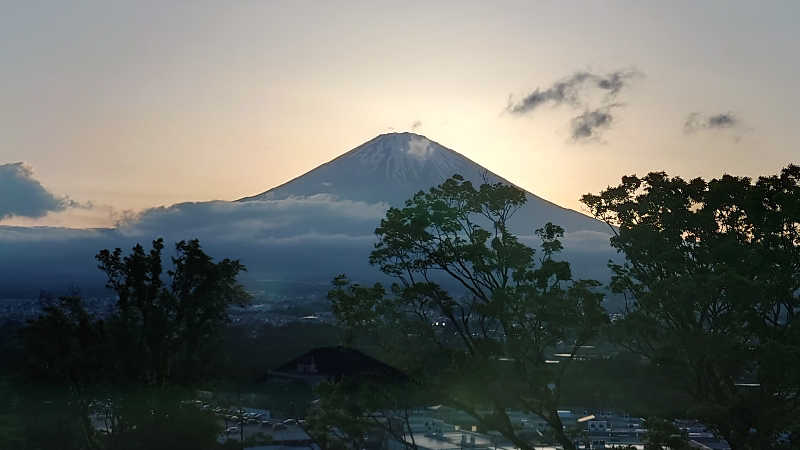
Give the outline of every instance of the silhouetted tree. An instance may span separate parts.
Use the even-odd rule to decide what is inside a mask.
[[[752,179],[727,175],[707,182],[700,178],[688,181],[659,172],[642,177],[624,176],[621,184],[595,195],[587,194],[581,199],[595,217],[609,224],[614,234],[610,243],[627,258],[623,264],[609,264],[613,272],[612,288],[628,297],[630,305],[625,318],[619,322],[621,344],[650,358],[654,363],[675,366],[696,406],[691,412],[721,434],[734,449],[765,449],[781,447],[779,435],[791,429],[800,412],[800,327],[796,319],[800,306],[800,167],[791,164],[778,175]]]
[[[30,321],[21,331],[24,343],[27,375],[37,381],[58,382],[68,381],[75,389],[100,382],[105,374],[107,360],[112,354],[106,339],[104,322],[87,311],[80,297],[73,295],[61,297],[53,304],[46,306],[39,317]]]
[[[521,243],[508,229],[509,218],[525,203],[525,192],[505,184],[483,184],[477,189],[457,174],[439,186],[413,196],[402,208],[390,208],[376,231],[379,240],[369,261],[397,280],[388,295],[382,284],[366,287],[351,283],[343,276],[337,277],[329,295],[336,318],[354,334],[367,333],[372,341],[381,343],[395,366],[405,369],[431,399],[468,413],[482,429],[498,431],[520,448],[531,449],[534,443],[518,435],[507,413],[514,407],[537,415],[549,423],[563,448],[574,448],[557,413],[565,370],[607,319],[595,281],[573,280],[569,264],[554,258],[561,249],[562,228],[549,224],[535,232],[542,239],[541,254],[537,261],[534,250]],[[441,279],[456,283],[467,294],[455,297],[440,286]],[[567,347],[564,358],[550,356],[559,345]]]
[[[162,260],[163,239],[154,240],[152,249],[147,253],[141,245],[136,245],[128,256],[123,256],[121,249],[101,251],[97,256],[99,267],[108,277],[107,286],[113,289],[118,297],[117,310],[109,325],[109,331],[117,351],[126,356],[118,361],[117,373],[124,377],[151,384],[158,384],[168,382],[190,382],[198,379],[202,374],[205,360],[209,358],[208,351],[213,340],[217,338],[228,318],[227,310],[230,305],[245,303],[250,297],[236,280],[237,275],[246,268],[238,261],[226,259],[216,263],[202,251],[198,240],[181,241],[176,244],[176,256],[172,258],[173,267],[164,279]]]
[[[108,285],[117,295],[116,309],[109,316],[102,319],[87,311],[79,296],[66,296],[48,304],[41,315],[22,329],[28,379],[42,384],[31,387],[34,392],[47,388],[52,394],[47,400],[30,402],[30,414],[25,415],[25,428],[38,431],[27,433],[26,444],[34,448],[48,448],[55,442],[68,441],[75,449],[116,448],[215,448],[218,429],[215,419],[178,401],[190,394],[175,387],[202,380],[209,354],[228,320],[228,306],[245,302],[250,298],[235,278],[245,268],[238,261],[226,259],[216,262],[202,250],[197,240],[177,242],[171,269],[164,274],[162,260],[163,240],[157,239],[148,253],[140,244],[124,257],[121,250],[102,250],[97,256],[99,267],[108,277]],[[91,418],[100,414],[106,419],[107,433],[100,433]]]
[[[45,307],[42,314],[21,330],[25,352],[25,370],[28,381],[40,385],[26,391],[27,397],[19,413],[25,428],[25,448],[45,448],[55,442],[67,443],[69,449],[93,449],[99,446],[98,435],[90,420],[90,405],[99,385],[105,380],[109,359],[115,357],[106,338],[104,323],[86,310],[80,297],[72,295],[63,297]],[[48,398],[30,394],[40,390],[49,393]]]

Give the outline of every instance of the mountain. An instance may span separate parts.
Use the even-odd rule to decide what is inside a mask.
[[[509,182],[458,153],[420,135],[409,133],[393,133],[379,136],[297,178],[260,194],[235,201],[188,202],[148,209],[110,229],[94,230],[0,226],[0,297],[33,297],[43,288],[61,294],[78,285],[85,294],[106,293],[105,280],[97,267],[94,257],[100,249],[120,247],[127,250],[137,243],[147,246],[154,238],[163,237],[168,244],[197,237],[209,254],[217,258],[227,257],[241,260],[248,270],[241,278],[253,291],[272,292],[274,282],[309,283],[326,287],[334,276],[344,273],[360,281],[383,279],[377,269],[367,262],[376,239],[374,231],[389,206],[399,206],[416,192],[435,186],[457,173],[479,186],[483,181]],[[566,228],[564,257],[572,263],[578,276],[608,280],[607,260],[616,256],[610,247],[607,226],[578,212],[561,207],[528,192],[526,205],[511,218],[510,228],[527,245],[538,248],[539,240],[533,234],[534,230],[549,221]]]
[[[383,134],[306,173],[283,184],[256,195],[237,200],[241,202],[264,200],[282,200],[292,198],[305,198],[317,195],[327,195],[335,198],[370,203],[384,202],[392,206],[400,206],[416,192],[438,185],[454,174],[459,174],[477,186],[486,181],[513,184],[457,152],[421,135],[406,132]],[[607,233],[608,229],[605,224],[573,210],[564,208],[526,191],[527,203],[514,217],[512,227],[516,233],[531,234],[534,229],[549,221],[564,227],[567,232],[592,231]]]

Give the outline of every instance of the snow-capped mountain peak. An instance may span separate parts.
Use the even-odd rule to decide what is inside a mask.
[[[511,183],[462,155],[424,136],[408,132],[382,134],[297,178],[255,196],[244,198],[239,201],[278,200],[289,198],[301,198],[324,194],[333,198],[370,203],[385,203],[392,206],[400,206],[416,192],[438,185],[454,174],[459,174],[477,186],[485,181]],[[517,215],[515,222],[519,225],[519,232],[530,234],[532,230],[548,221],[564,226],[568,230],[605,230],[605,225],[578,212],[560,207],[527,191],[527,204]]]
[[[435,178],[443,180],[450,176],[461,171],[470,171],[476,164],[459,154],[421,135],[410,133],[392,133],[378,136],[332,162],[336,165],[355,163],[364,171],[382,174],[388,182],[416,184]]]
[[[457,172],[469,179],[481,177],[486,170],[462,155],[439,144],[424,136],[412,133],[390,133],[381,135],[318,167],[297,178],[265,192],[242,200],[261,200],[308,196],[322,193],[331,194],[341,198],[371,202],[380,201],[396,204],[401,202],[415,192],[439,184]],[[492,179],[500,179],[496,175],[490,174]]]

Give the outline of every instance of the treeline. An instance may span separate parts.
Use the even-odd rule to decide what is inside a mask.
[[[216,448],[221,425],[214,416],[184,402],[196,397],[196,389],[217,388],[231,390],[251,389],[268,370],[304,351],[337,340],[333,327],[307,324],[249,329],[233,327],[228,318],[228,306],[246,304],[250,297],[236,279],[245,268],[239,261],[226,259],[216,262],[204,252],[197,240],[178,242],[167,266],[163,257],[164,242],[158,239],[149,250],[137,244],[127,255],[121,249],[100,251],[97,256],[98,267],[107,276],[107,285],[118,299],[113,314],[99,317],[89,312],[76,292],[61,297],[44,308],[41,316],[24,324],[6,323],[1,330],[3,365],[1,390],[4,401],[0,415],[0,448],[29,449],[179,449]],[[283,399],[278,408],[289,401]]]
[[[390,208],[376,230],[377,243],[369,261],[396,281],[392,286],[356,284],[343,275],[335,278],[328,299],[339,325],[294,324],[283,327],[242,328],[231,325],[227,308],[250,301],[236,277],[246,268],[239,261],[211,259],[196,240],[178,242],[169,263],[165,264],[161,239],[125,254],[120,249],[99,251],[97,261],[118,301],[112,315],[97,318],[85,309],[79,296],[65,295],[33,321],[3,330],[4,373],[0,389],[5,400],[0,407],[0,448],[39,449],[99,449],[216,448],[221,425],[211,414],[185,404],[199,390],[259,392],[272,408],[308,416],[310,432],[328,448],[363,448],[376,426],[403,442],[411,427],[405,412],[436,402],[467,414],[481,430],[494,431],[521,450],[554,443],[573,450],[584,437],[578,424],[563,423],[557,410],[564,405],[580,405],[600,411],[614,409],[652,417],[648,449],[686,446],[667,419],[679,417],[700,420],[736,449],[797,448],[800,378],[800,247],[800,167],[791,165],[778,174],[753,180],[743,177],[686,180],[661,173],[624,177],[620,185],[581,199],[593,216],[609,225],[612,246],[627,258],[623,264],[610,263],[612,290],[628,299],[625,315],[612,322],[603,306],[603,284],[573,277],[569,262],[559,259],[565,229],[549,223],[535,231],[542,243],[538,249],[529,248],[507,229],[508,220],[525,202],[524,191],[500,183],[475,186],[457,175],[428,191],[415,194],[402,208]],[[268,370],[314,347],[335,343],[356,347],[403,372],[401,382],[356,377],[325,382],[313,393],[305,388],[275,388],[261,382]],[[550,425],[549,434],[529,434],[510,423],[511,409],[534,414]],[[443,274],[469,294],[457,297],[433,281]],[[585,349],[601,347],[604,351],[590,356]]]
[[[644,177],[625,176],[620,185],[581,198],[591,215],[609,225],[611,245],[626,257],[624,263],[608,263],[613,276],[609,288],[628,299],[624,316],[612,323],[602,306],[603,295],[598,281],[574,279],[568,262],[558,259],[564,230],[551,223],[535,231],[542,241],[538,252],[524,245],[507,229],[508,218],[525,203],[524,191],[500,183],[475,186],[458,175],[409,199],[403,208],[390,208],[376,230],[378,241],[369,261],[397,281],[390,287],[359,285],[340,275],[330,296],[335,315],[348,332],[370,335],[370,341],[384,348],[391,362],[411,375],[423,396],[467,413],[481,429],[495,431],[521,450],[554,441],[566,449],[575,449],[583,435],[577,424],[564,424],[557,410],[568,401],[699,420],[736,449],[797,448],[800,444],[800,324],[795,320],[800,310],[800,167],[791,164],[778,174],[754,179],[727,175],[708,181],[699,178],[687,180],[656,171]],[[507,413],[512,409],[534,414],[548,424],[553,436],[529,436],[514,427]],[[583,350],[609,341],[635,357],[587,363]],[[360,411],[366,421],[341,443],[345,447],[355,447],[376,407],[359,407],[358,401],[345,403],[350,411]],[[663,432],[649,434],[648,448],[687,446],[670,439],[669,422],[654,421]],[[455,297],[431,280],[444,273],[470,293],[465,297]],[[405,393],[386,401],[394,410],[414,407]],[[330,412],[329,430],[336,429],[337,417],[348,416],[341,409]],[[665,393],[672,393],[672,405],[665,404]]]

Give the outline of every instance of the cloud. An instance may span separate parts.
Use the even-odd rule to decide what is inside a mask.
[[[49,227],[22,227],[0,226],[0,298],[36,296],[41,288],[59,292],[71,286],[79,286],[86,295],[107,295],[102,274],[96,267],[94,257],[100,249],[120,247],[126,251],[138,242],[146,246],[155,238],[163,237],[167,243],[166,257],[171,256],[171,244],[180,240],[198,238],[208,254],[218,258],[227,257],[239,259],[249,268],[241,281],[257,290],[259,281],[265,279],[326,282],[342,272],[360,280],[379,280],[382,275],[367,262],[376,239],[374,232],[388,208],[388,204],[345,200],[329,194],[318,195],[272,200],[234,202],[221,201],[180,203],[167,207],[157,207],[123,217],[115,227],[83,230]],[[613,254],[608,244],[608,234],[576,231],[565,238],[571,261],[584,272],[596,278],[602,278],[606,260]],[[531,246],[538,247],[538,237],[527,236]],[[529,230],[530,222],[519,222],[519,230]]]
[[[569,77],[555,83],[551,86],[545,89],[537,87],[534,91],[524,97],[515,104],[510,96],[506,110],[512,114],[521,115],[529,113],[542,105],[549,103],[555,106],[565,104],[575,105],[579,104],[579,89],[586,80],[590,79],[593,75],[587,72],[577,72]]]
[[[282,239],[302,235],[329,235],[340,236],[350,234],[361,235],[370,233],[388,208],[386,203],[369,203],[339,199],[329,194],[319,194],[306,197],[291,197],[287,199],[239,202],[214,201],[208,202],[190,202],[148,209],[139,214],[128,217],[118,223],[117,229],[122,235],[134,237],[161,235],[177,239],[185,239],[188,235],[223,241],[254,241]]]
[[[704,130],[718,130],[736,128],[741,125],[740,119],[732,112],[727,112],[710,115],[705,115],[695,112],[688,115],[684,125],[684,133],[689,134]]]
[[[434,149],[431,145],[431,141],[424,137],[420,136],[413,136],[408,142],[408,146],[406,150],[406,153],[415,158],[421,161],[428,159],[434,153]]]
[[[113,233],[113,229],[81,229],[57,227],[40,227],[10,226],[0,225],[0,243],[29,243],[33,242],[40,243],[49,243],[91,238],[99,238],[112,236],[108,233]]]
[[[411,130],[414,131],[418,130],[422,126],[422,122],[419,120],[415,120],[411,125]]]
[[[111,227],[128,212],[119,211],[110,205],[89,203],[79,204],[71,202],[70,207],[60,211],[52,211],[41,217],[12,216],[0,221],[1,225],[27,227],[65,227],[81,229]]]
[[[614,121],[611,109],[621,107],[622,103],[615,102],[620,93],[628,87],[633,80],[644,75],[636,69],[616,70],[604,75],[583,71],[579,71],[545,88],[538,87],[516,103],[510,95],[505,111],[516,116],[527,115],[547,104],[554,107],[565,105],[573,109],[583,109],[582,113],[570,119],[570,137],[573,142],[595,140],[599,140],[601,133],[609,129]],[[596,99],[600,100],[592,103],[591,98]]]
[[[13,163],[0,165],[0,207],[0,220],[14,216],[34,218],[42,217],[51,212],[62,211],[69,207],[80,206],[67,197],[59,197],[50,192],[37,180],[33,176],[32,169],[21,162]]]
[[[614,119],[611,113],[611,109],[620,106],[619,104],[612,104],[590,111],[588,110],[572,119],[570,124],[571,130],[571,139],[576,142],[594,139],[598,139],[601,132],[608,129],[611,125]]]
[[[623,88],[627,87],[632,80],[643,76],[643,74],[637,70],[633,69],[628,70],[612,72],[604,77],[596,77],[594,80],[598,88],[608,91],[607,94],[610,98],[616,97]]]
[[[58,292],[76,284],[88,295],[107,295],[102,275],[96,268],[94,257],[100,249],[119,247],[128,251],[136,242],[147,246],[154,238],[163,237],[167,243],[166,257],[171,255],[169,250],[176,241],[198,238],[208,254],[218,258],[227,257],[239,259],[249,268],[243,279],[250,285],[257,279],[272,279],[328,281],[342,271],[354,276],[375,278],[377,271],[368,264],[368,256],[375,240],[374,231],[388,208],[387,203],[369,203],[339,199],[330,195],[321,195],[275,200],[236,202],[191,202],[149,209],[120,219],[116,227],[99,229],[73,229],[54,227],[30,227],[0,226],[0,297],[36,296],[40,288]]]
[[[605,94],[604,103],[612,101],[634,79],[642,76],[640,71],[633,69],[615,71],[605,75],[600,75],[585,71],[579,71],[566,78],[559,81],[544,89],[539,87],[515,103],[510,95],[506,110],[507,112],[517,115],[524,115],[532,112],[542,105],[549,104],[553,106],[567,105],[578,108],[586,103],[585,97],[594,90]]]

